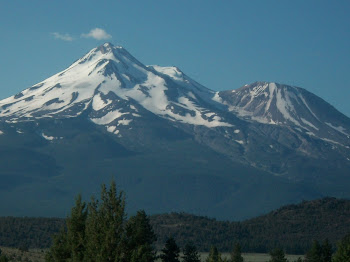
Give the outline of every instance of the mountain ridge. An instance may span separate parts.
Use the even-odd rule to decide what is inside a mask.
[[[14,194],[25,195],[29,206],[33,206],[37,195],[51,203],[57,195],[64,197],[56,212],[65,212],[69,198],[77,190],[83,190],[89,193],[94,192],[97,185],[112,177],[124,188],[134,194],[132,201],[133,208],[142,203],[152,212],[173,210],[193,212],[200,214],[213,214],[220,210],[222,218],[234,214],[224,214],[223,210],[239,205],[238,197],[250,205],[242,213],[233,215],[241,218],[255,215],[282,204],[323,196],[350,197],[348,189],[350,185],[350,120],[320,98],[302,89],[269,82],[257,82],[239,89],[217,92],[204,87],[175,67],[145,66],[123,48],[107,43],[93,49],[66,69],[43,81],[11,97],[0,101],[0,141],[2,162],[0,175],[8,184],[8,189],[0,192],[0,196],[11,198]],[[25,204],[17,211],[8,206],[3,209],[18,215],[26,210]],[[212,205],[212,210],[200,202],[204,198]],[[16,166],[16,154],[24,168]],[[270,188],[280,188],[271,195]],[[184,201],[191,196],[193,201]],[[144,192],[150,195],[145,199]]]

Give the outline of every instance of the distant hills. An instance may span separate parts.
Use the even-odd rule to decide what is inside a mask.
[[[289,253],[304,254],[309,248],[313,240],[321,241],[328,239],[334,245],[344,236],[350,232],[350,201],[332,198],[325,198],[317,200],[304,202],[294,205],[284,206],[265,215],[239,222],[219,221],[209,218],[183,213],[174,213],[155,215],[151,216],[151,223],[158,237],[157,248],[162,248],[167,237],[173,236],[181,248],[189,241],[193,241],[200,250],[205,251],[209,249],[211,245],[215,245],[222,251],[230,251],[234,242],[239,242],[242,246],[244,252],[267,252],[276,247],[282,247]],[[51,235],[57,232],[64,223],[64,219],[50,218],[30,218],[0,217],[0,246],[26,246],[34,248],[44,248],[50,246]]]

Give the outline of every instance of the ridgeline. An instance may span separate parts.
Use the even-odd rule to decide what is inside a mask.
[[[269,213],[255,218],[239,222],[219,221],[209,218],[183,213],[175,213],[155,215],[151,215],[151,223],[158,238],[156,245],[158,249],[162,248],[167,238],[173,236],[180,247],[191,241],[197,246],[200,251],[208,251],[213,244],[221,251],[231,251],[234,242],[240,242],[243,252],[267,252],[276,247],[282,247],[287,253],[304,254],[310,247],[313,240],[321,241],[328,239],[333,246],[343,237],[350,232],[350,200],[331,198],[318,199],[320,200],[306,201],[299,204],[287,205]],[[36,248],[48,248],[51,244],[51,236],[59,230],[65,224],[65,220],[60,218],[0,217],[0,246]]]

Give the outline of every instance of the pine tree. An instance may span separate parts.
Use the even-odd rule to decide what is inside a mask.
[[[106,262],[120,260],[122,256],[122,246],[121,241],[124,233],[125,215],[125,197],[123,192],[117,192],[116,185],[113,180],[108,191],[106,186],[102,184],[101,197],[101,203],[94,199],[91,200],[89,207],[86,226],[87,248],[87,261]]]
[[[336,252],[333,257],[333,262],[339,262],[350,261],[350,234],[349,234],[345,236],[338,244]]]
[[[54,238],[53,244],[46,256],[46,261],[50,262],[67,261],[78,262],[82,261],[91,262],[98,262],[121,261],[123,250],[122,240],[125,230],[125,198],[123,192],[117,192],[116,185],[113,181],[108,191],[106,186],[102,184],[101,197],[101,202],[92,198],[86,210],[86,204],[81,200],[81,196],[77,197],[75,206],[72,208],[70,217],[67,218],[67,229],[62,229]],[[137,247],[138,252],[139,251],[149,247]]]
[[[171,237],[166,241],[165,246],[162,250],[162,254],[160,256],[162,262],[179,262],[179,256],[180,250],[175,241],[174,238]]]
[[[130,260],[126,260],[126,261],[131,262],[151,262],[155,261],[156,257],[156,254],[153,247],[147,244],[143,245],[138,246],[136,249],[135,248],[132,252]]]
[[[71,258],[71,254],[67,239],[67,232],[65,228],[61,228],[60,232],[53,237],[53,243],[50,249],[47,253],[45,257],[46,262],[51,262],[66,261]]]
[[[208,258],[207,256],[206,262],[221,262],[222,260],[221,255],[218,250],[215,246],[212,246],[209,253]]]
[[[305,257],[305,261],[308,262],[318,262],[322,261],[322,249],[318,241],[316,240],[314,240],[312,245],[311,247],[308,251]]]
[[[241,247],[239,243],[236,243],[234,246],[233,250],[231,254],[231,262],[243,262],[244,260],[241,253]]]
[[[192,243],[187,243],[183,251],[183,258],[182,256],[183,262],[200,262],[200,256],[195,245]]]
[[[125,230],[125,236],[123,240],[123,257],[122,261],[128,262],[132,260],[138,261],[146,261],[151,262],[156,259],[156,252],[152,244],[156,241],[156,236],[150,224],[149,218],[143,210],[142,210],[138,211],[136,215],[130,218],[126,225]]]
[[[86,221],[86,230],[85,234],[86,238],[86,253],[85,257],[87,262],[103,261],[102,260],[102,258],[98,257],[100,253],[99,249],[100,245],[95,243],[101,243],[103,240],[102,226],[99,221],[99,216],[98,209],[99,201],[92,197],[90,202],[88,205],[88,215]]]
[[[289,261],[285,258],[285,254],[284,252],[281,248],[277,248],[273,250],[269,253],[271,257],[272,258],[268,261],[271,262],[285,262]]]
[[[321,262],[331,262],[332,260],[332,247],[327,238],[323,243],[321,247]]]
[[[87,215],[86,204],[82,200],[80,193],[76,199],[75,206],[71,210],[71,216],[67,220],[67,245],[69,246],[71,254],[71,262],[79,262],[84,261],[85,245],[85,227]]]

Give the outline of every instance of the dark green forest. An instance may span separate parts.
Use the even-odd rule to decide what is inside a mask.
[[[315,240],[322,242],[328,239],[333,248],[340,239],[350,232],[350,201],[332,198],[325,198],[320,200],[306,201],[299,204],[284,206],[265,215],[239,222],[219,221],[211,218],[182,213],[159,214],[150,216],[150,222],[157,237],[155,244],[159,251],[169,237],[173,237],[182,249],[189,242],[195,243],[199,251],[209,251],[213,244],[222,252],[231,251],[233,243],[240,242],[243,252],[262,252],[266,253],[276,247],[282,247],[287,253],[298,254],[305,254]],[[56,218],[8,217],[0,217],[0,246],[36,248],[47,248],[52,244],[52,234],[59,232],[60,228],[65,225],[65,219]]]

